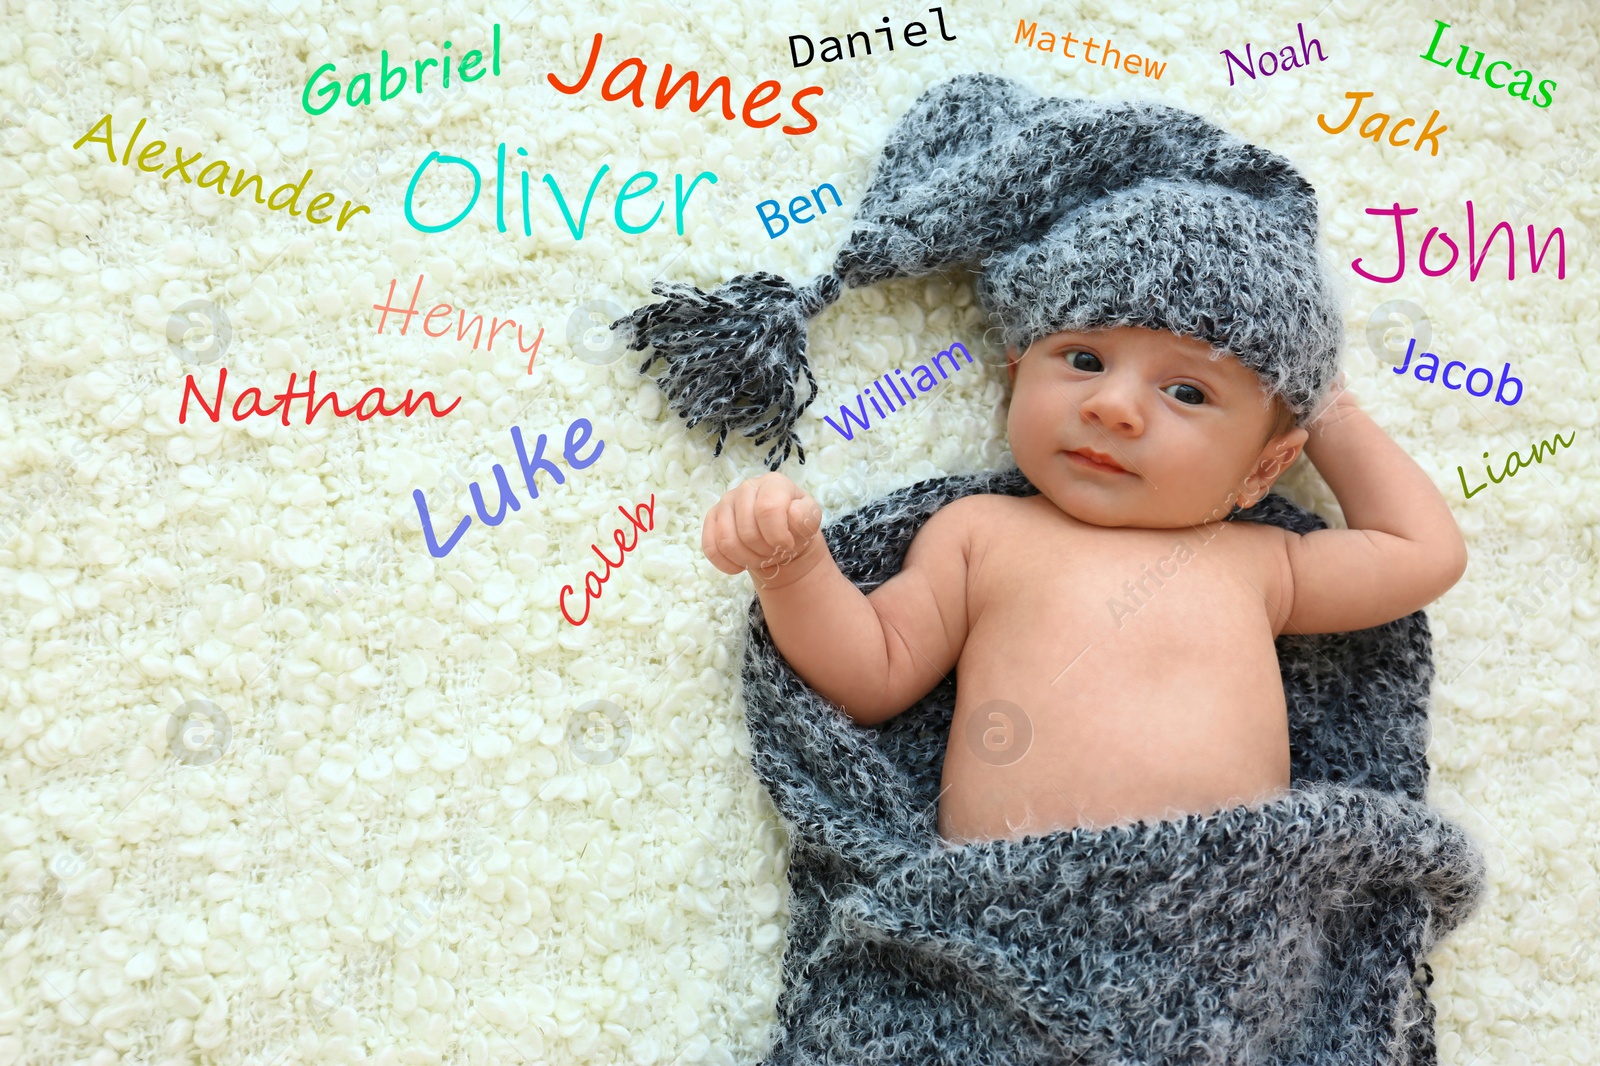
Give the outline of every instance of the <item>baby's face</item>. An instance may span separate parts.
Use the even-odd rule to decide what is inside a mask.
[[[1112,527],[1174,528],[1223,519],[1233,503],[1248,507],[1265,495],[1274,479],[1298,454],[1307,432],[1297,427],[1268,439],[1277,415],[1259,378],[1233,356],[1212,359],[1210,346],[1194,338],[1130,326],[1084,333],[1061,332],[1037,340],[1010,368],[1015,383],[1007,423],[1012,454],[1027,479],[1063,511],[1090,524]]]

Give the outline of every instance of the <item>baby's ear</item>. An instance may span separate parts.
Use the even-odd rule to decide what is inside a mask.
[[[1017,367],[1021,358],[1013,345],[1008,345],[1006,349],[1007,361],[1007,367],[1009,379],[1014,385]]]
[[[1279,476],[1295,463],[1300,455],[1308,438],[1308,432],[1302,427],[1296,426],[1268,441],[1261,454],[1254,469],[1246,478],[1244,484],[1244,494],[1240,501],[1241,509],[1253,506],[1266,496]]]

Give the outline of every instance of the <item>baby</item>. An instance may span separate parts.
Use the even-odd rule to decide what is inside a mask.
[[[938,813],[939,832],[951,842],[1041,835],[1054,829],[1168,818],[1268,800],[1285,791],[1291,777],[1287,714],[1274,637],[1365,629],[1407,615],[1440,597],[1465,571],[1466,550],[1450,509],[1424,472],[1341,390],[1304,429],[1240,360],[1191,337],[1142,328],[1050,333],[1007,361],[1013,384],[1007,430],[1015,461],[1039,496],[965,496],[934,514],[915,536],[900,572],[866,596],[841,574],[820,534],[819,504],[782,474],[769,473],[728,491],[706,516],[701,543],[709,560],[725,573],[751,572],[774,643],[802,680],[866,727],[891,718],[921,699],[954,667],[958,683],[951,737],[974,736],[970,718],[984,712],[1000,732],[1031,731],[1031,743],[1013,762],[966,742],[947,745]],[[1298,535],[1274,526],[1221,519],[1262,499],[1303,448],[1336,494],[1350,528]]]

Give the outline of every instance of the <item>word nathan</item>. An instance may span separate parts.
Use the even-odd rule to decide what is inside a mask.
[[[402,413],[409,419],[425,400],[434,418],[450,414],[461,401],[460,396],[442,411],[436,406],[434,393],[426,390],[413,400],[414,389],[408,389],[404,400],[392,409],[384,406],[385,392],[380,386],[370,389],[350,408],[340,407],[338,393],[331,391],[315,401],[316,371],[311,370],[303,393],[295,389],[296,373],[291,372],[286,390],[275,395],[276,402],[269,408],[261,408],[263,394],[258,387],[245,388],[235,399],[231,411],[233,419],[237,422],[251,416],[268,416],[281,412],[281,425],[288,426],[293,400],[305,400],[305,425],[311,425],[324,406],[331,403],[335,417],[355,416],[359,422],[380,415],[387,417]],[[207,405],[191,373],[186,377],[178,422],[186,424],[188,402],[192,396],[213,424],[220,421],[228,369],[221,367],[212,404]],[[362,410],[370,399],[373,409]],[[250,405],[241,410],[247,399]]]

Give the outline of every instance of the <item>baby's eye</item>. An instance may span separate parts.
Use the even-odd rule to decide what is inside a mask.
[[[1104,369],[1100,359],[1092,353],[1080,350],[1072,350],[1067,353],[1067,359],[1071,367],[1078,370],[1088,372],[1097,372]]]
[[[1191,384],[1182,383],[1170,386],[1163,390],[1182,403],[1193,405],[1204,404],[1205,396],[1201,390]]]

